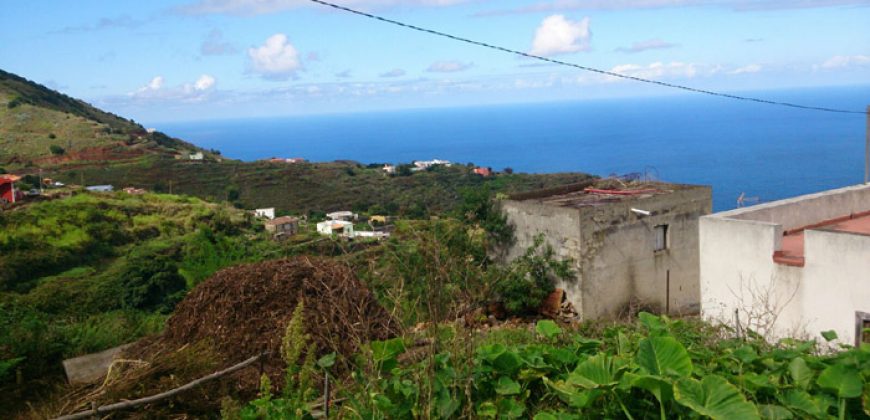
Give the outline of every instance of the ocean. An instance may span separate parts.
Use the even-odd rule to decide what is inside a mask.
[[[713,186],[714,211],[733,209],[741,192],[765,202],[863,182],[866,116],[855,114],[840,114],[788,108],[700,95],[677,96],[438,109],[420,109],[385,112],[157,124],[159,130],[206,148],[218,149],[227,157],[250,160],[278,157],[302,157],[311,161],[354,160],[362,163],[383,162],[397,163],[438,158],[458,162],[531,173],[578,171],[604,176],[638,173],[660,180]],[[870,102],[870,86],[748,92],[742,94],[809,105],[864,110]]]

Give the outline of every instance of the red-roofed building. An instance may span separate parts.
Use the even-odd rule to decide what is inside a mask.
[[[4,175],[0,175],[0,203],[14,203],[21,198],[21,192],[15,189],[14,183],[21,179],[19,177],[14,175],[6,174]]]
[[[492,172],[491,168],[487,167],[478,167],[474,169],[474,173],[480,175],[484,177],[488,177],[492,175]]]

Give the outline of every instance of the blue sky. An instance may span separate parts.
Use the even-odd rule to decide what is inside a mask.
[[[32,0],[6,3],[0,16],[0,67],[117,113],[146,123],[155,122],[328,113],[671,94],[668,90],[542,63],[406,30],[299,0],[245,0],[59,1]],[[600,69],[708,89],[730,91],[860,84],[870,84],[870,0],[333,0],[341,4],[421,26]]]

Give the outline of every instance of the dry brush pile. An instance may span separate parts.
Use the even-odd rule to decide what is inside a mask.
[[[305,303],[306,329],[319,354],[338,353],[348,360],[366,342],[391,338],[400,332],[400,325],[376,300],[374,296],[356,277],[350,267],[320,258],[299,257],[288,259],[243,265],[222,270],[192,290],[177,307],[161,336],[140,341],[125,352],[124,359],[144,362],[126,363],[113,369],[104,384],[80,390],[67,399],[70,403],[60,410],[67,414],[86,407],[149,395],[179,386],[191,380],[263,352],[270,352],[259,367],[277,383],[281,383],[285,364],[280,355],[281,338],[296,306],[303,299]],[[173,402],[174,410],[213,410],[219,402],[219,397],[229,392],[242,396],[252,396],[256,391],[260,372],[255,367],[241,371],[211,385],[192,392],[196,397],[180,397]],[[198,401],[196,407],[189,404]]]

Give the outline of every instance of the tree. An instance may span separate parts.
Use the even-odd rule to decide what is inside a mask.
[[[171,312],[175,305],[181,298],[186,286],[185,280],[179,273],[177,265],[170,256],[157,254],[135,256],[130,257],[127,269],[120,277],[121,289],[121,299],[125,306],[138,309],[155,310],[165,313]]]
[[[397,175],[402,176],[409,176],[413,174],[412,169],[413,165],[407,164],[402,164],[397,167],[396,171]]]
[[[58,145],[50,145],[49,149],[52,155],[61,155],[65,154],[65,149]]]
[[[227,202],[228,201],[233,202],[238,200],[240,197],[240,192],[238,187],[234,186],[229,186],[226,191]]]
[[[492,245],[496,246],[507,245],[513,240],[513,227],[508,223],[507,218],[498,208],[492,198],[490,189],[487,185],[486,187],[466,188],[460,191],[462,197],[462,201],[458,210],[458,217],[467,223],[478,226],[486,231]]]
[[[511,167],[507,167],[503,169],[503,172],[506,174],[513,174],[513,169]]]

